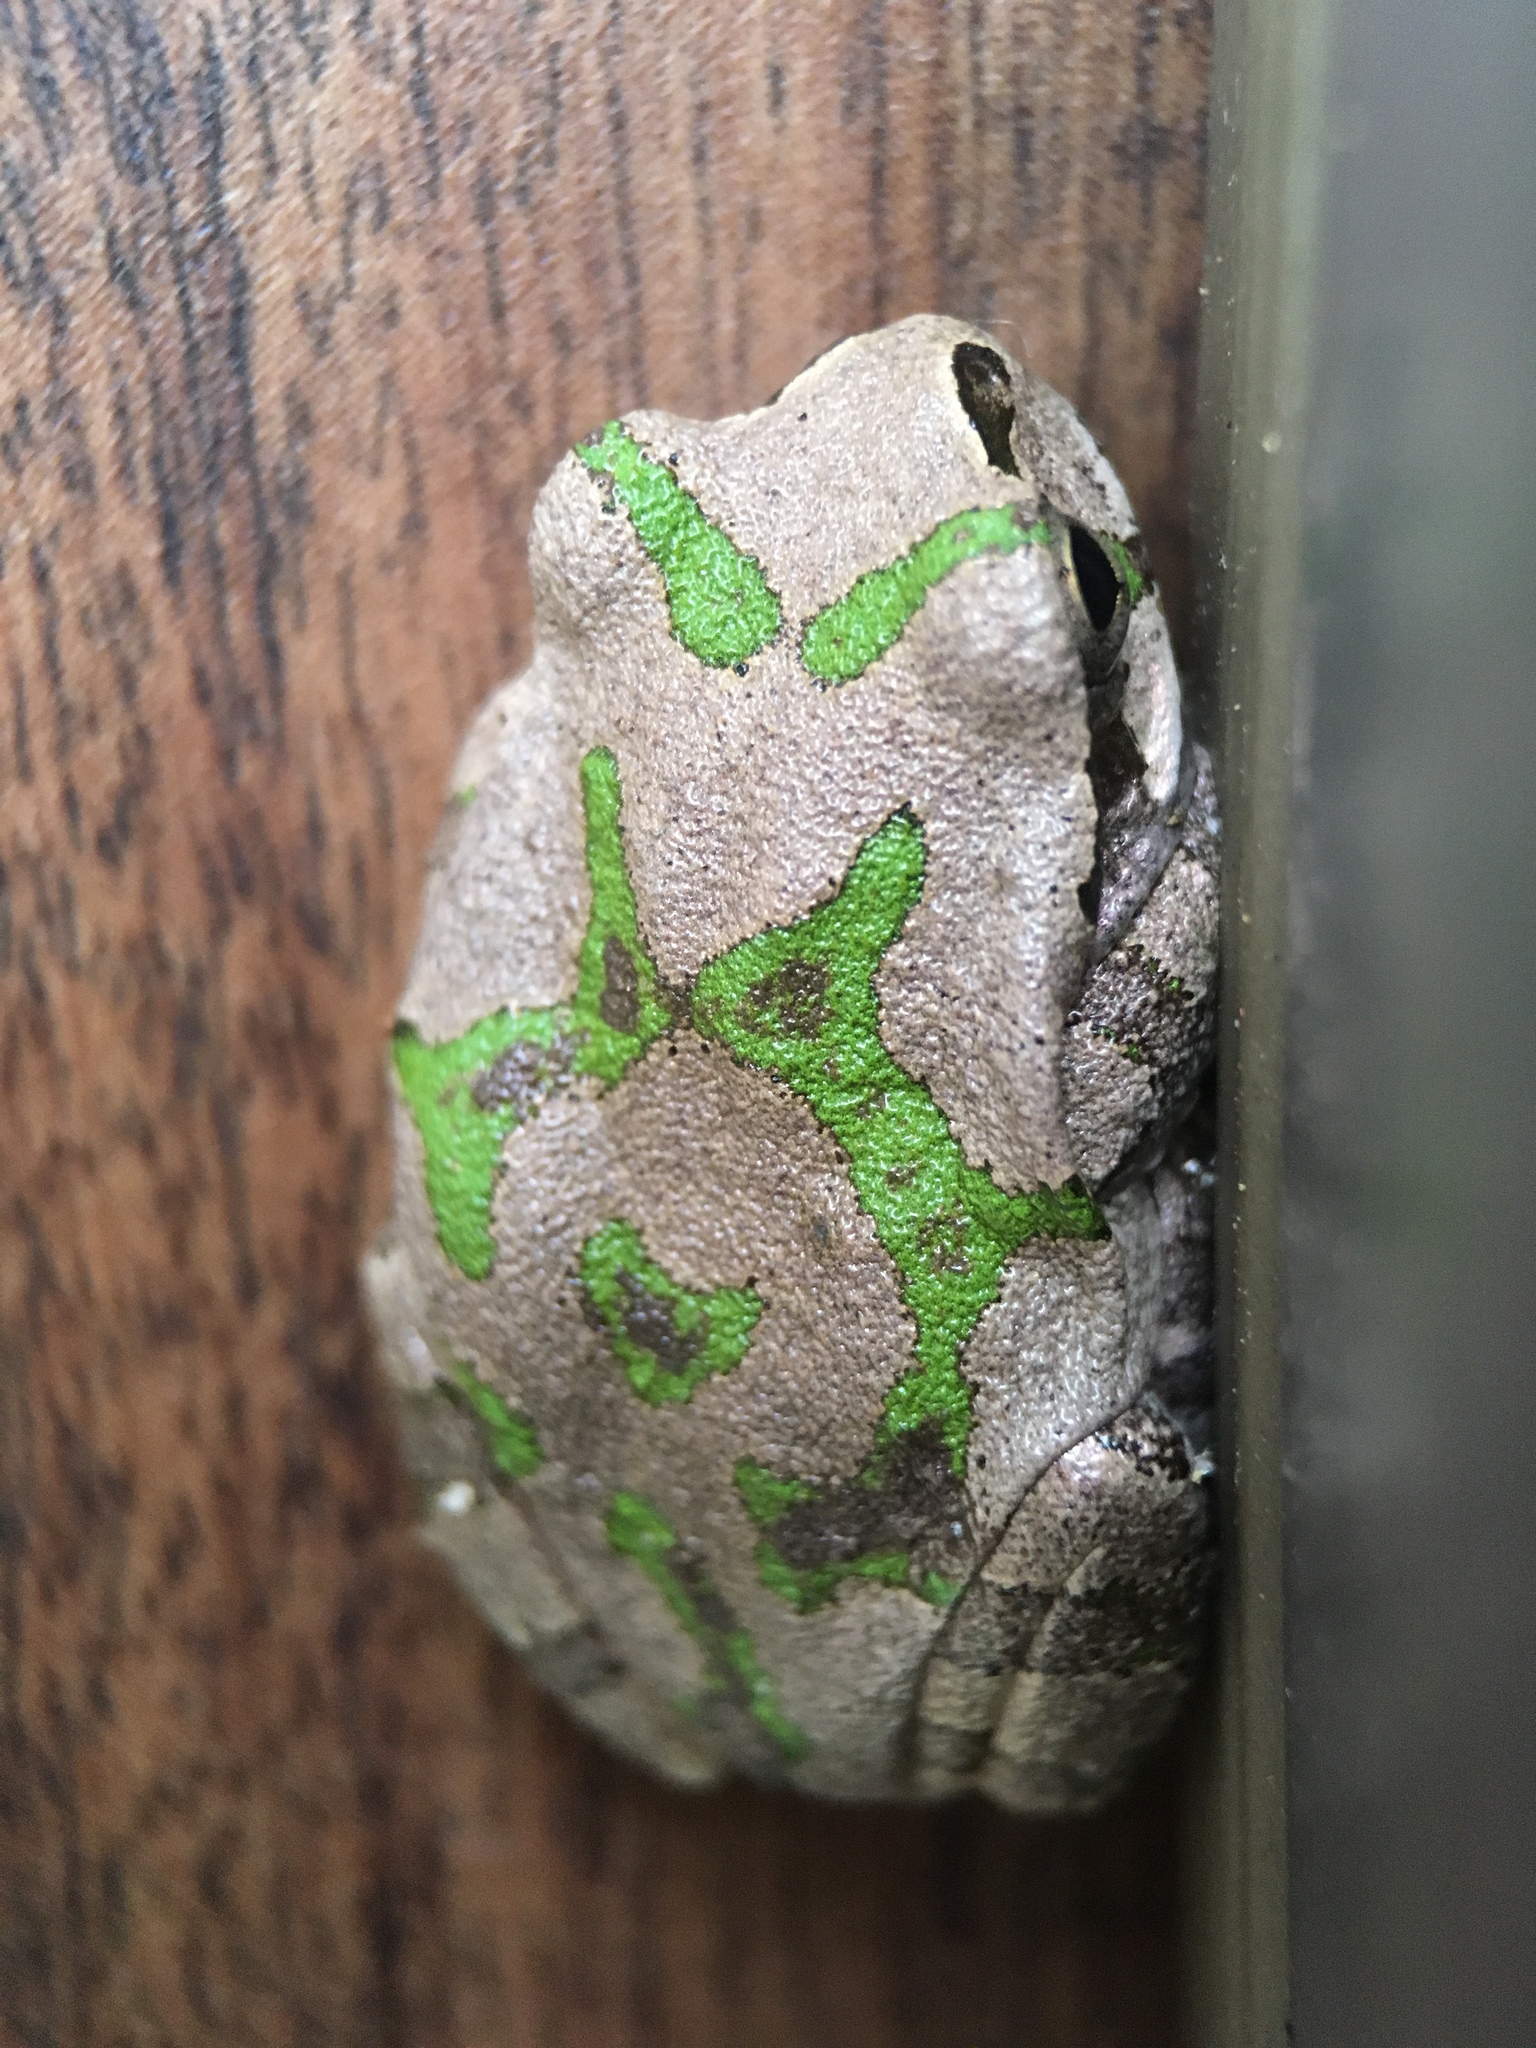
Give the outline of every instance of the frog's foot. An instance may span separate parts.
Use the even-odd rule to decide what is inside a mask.
[[[571,1591],[533,1527],[504,1468],[510,1458],[533,1455],[505,1430],[489,1432],[453,1383],[442,1381],[399,1393],[408,1460],[423,1497],[419,1537],[446,1562],[464,1592],[543,1685],[558,1695],[575,1718],[620,1752],[681,1787],[701,1788],[719,1781],[727,1766],[722,1743],[706,1729],[684,1719],[616,1655]]]
[[[1022,1498],[985,1565],[950,1614],[930,1656],[919,1699],[914,1739],[913,1788],[921,1796],[941,1796],[975,1784],[1012,1811],[1058,1813],[1096,1808],[1122,1787],[1144,1753],[1169,1727],[1197,1659],[1203,1593],[1211,1570],[1208,1492],[1192,1470],[1183,1435],[1153,1398],[1146,1397],[1057,1459]]]

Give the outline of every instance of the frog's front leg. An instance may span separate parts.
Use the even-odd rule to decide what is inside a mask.
[[[1166,1730],[1183,1695],[1198,1647],[1201,1600],[1210,1569],[1208,1496],[1190,1461],[1182,1433],[1153,1397],[1146,1397],[1060,1456],[1025,1494],[985,1564],[954,1607],[931,1653],[918,1702],[914,1733],[913,1784],[919,1795],[941,1795],[975,1783],[1012,1810],[1049,1814],[1097,1807],[1128,1778],[1147,1747]]]
[[[1214,1042],[1219,882],[1219,837],[1209,759],[1196,747],[1175,850],[1127,927],[1090,970],[1075,1008],[1068,1018],[1061,1063],[1066,1124],[1082,1176],[1101,1193],[1147,1167],[1189,1108],[1194,1090],[1210,1062]]]

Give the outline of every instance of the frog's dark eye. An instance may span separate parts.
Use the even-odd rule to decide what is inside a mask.
[[[1114,620],[1120,596],[1120,581],[1105,551],[1088,531],[1076,523],[1069,525],[1069,541],[1073,566],[1085,611],[1095,632],[1105,632]]]
[[[1015,418],[1013,391],[1006,363],[997,352],[976,343],[960,343],[953,352],[952,368],[961,405],[981,439],[989,464],[1005,474],[1017,476],[1018,470],[1012,449],[1012,434]]]

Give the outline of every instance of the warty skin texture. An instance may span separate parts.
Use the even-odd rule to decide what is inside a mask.
[[[423,1530],[497,1629],[593,1729],[677,1783],[706,1784],[732,1768],[834,1797],[933,1797],[974,1784],[1020,1810],[1068,1811],[1108,1797],[1168,1722],[1192,1664],[1209,1545],[1203,1445],[1209,1175],[1173,1134],[1210,1052],[1217,830],[1207,768],[1181,737],[1177,676],[1129,505],[1072,411],[973,328],[922,317],[833,349],[759,412],[708,424],[636,412],[564,459],[538,500],[531,544],[538,652],[482,710],[458,763],[396,1041],[396,1210],[364,1273],[423,1503]]]

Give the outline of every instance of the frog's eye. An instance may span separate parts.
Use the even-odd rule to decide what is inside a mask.
[[[1016,410],[1007,365],[997,352],[981,345],[967,342],[957,345],[950,360],[961,406],[981,440],[990,466],[1005,474],[1018,476],[1018,468],[1011,446]]]
[[[1120,580],[1108,556],[1093,535],[1077,523],[1071,523],[1068,529],[1071,560],[1079,594],[1090,624],[1096,633],[1105,633],[1114,621],[1121,594]]]

